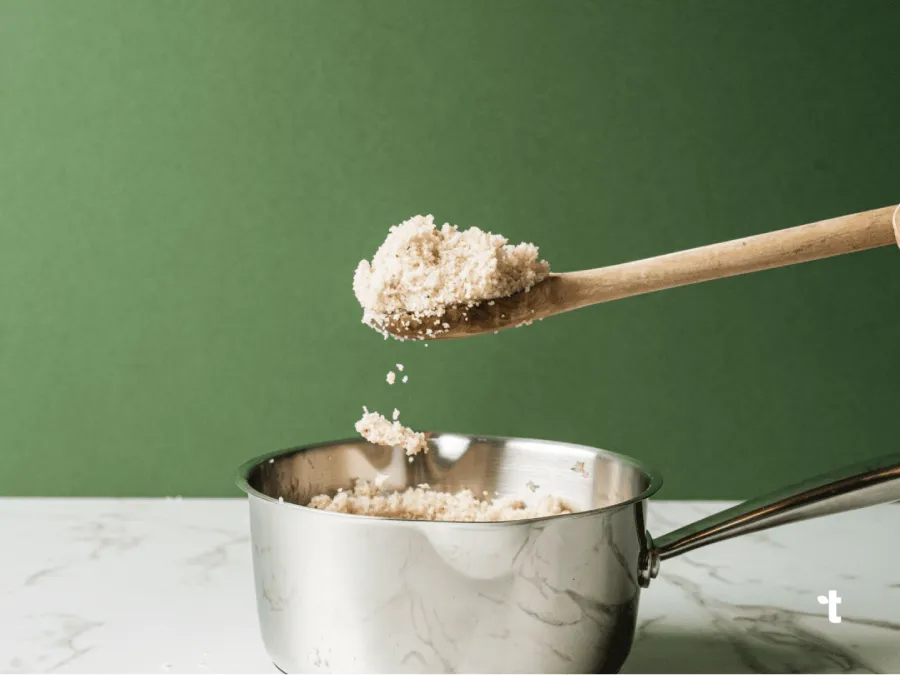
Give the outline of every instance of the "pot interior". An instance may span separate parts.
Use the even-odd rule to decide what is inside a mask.
[[[429,434],[429,452],[417,455],[411,463],[401,449],[374,445],[362,440],[343,441],[295,449],[251,461],[243,467],[238,483],[248,493],[305,506],[314,495],[325,493],[333,496],[339,489],[351,490],[357,479],[373,481],[379,474],[387,476],[382,485],[383,490],[400,490],[425,483],[434,489],[452,492],[468,488],[478,496],[484,493],[518,497],[531,505],[547,493],[562,498],[577,510],[591,510],[647,498],[661,486],[661,479],[631,458],[586,446],[529,439],[472,436],[457,434]]]

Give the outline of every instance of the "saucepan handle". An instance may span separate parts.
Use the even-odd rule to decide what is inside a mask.
[[[893,454],[852,465],[743,503],[673,531],[652,541],[643,557],[640,572],[641,585],[647,586],[652,578],[657,576],[660,561],[715,542],[782,524],[804,520],[888,502],[900,500],[900,454]]]

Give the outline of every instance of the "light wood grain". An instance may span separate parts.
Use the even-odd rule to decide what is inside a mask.
[[[470,308],[451,307],[441,320],[451,327],[439,335],[430,335],[426,339],[450,339],[497,331],[587,306],[661,290],[821,259],[889,245],[900,245],[900,222],[894,217],[897,206],[883,208],[617,265],[589,270],[551,275],[531,290]],[[422,339],[422,332],[434,323],[420,324],[413,320],[394,323],[384,327],[398,337]]]

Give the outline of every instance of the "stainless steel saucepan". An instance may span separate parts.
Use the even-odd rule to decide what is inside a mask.
[[[657,575],[661,561],[713,542],[780,524],[900,499],[900,455],[869,461],[745,503],[655,539],[644,529],[648,499],[661,487],[661,478],[634,459],[590,447],[527,439],[434,434],[430,452],[408,464],[402,451],[351,440],[290,450],[251,460],[240,469],[238,483],[249,496],[255,582],[263,643],[276,666],[284,672],[452,673],[533,672],[553,673],[618,672],[627,657],[634,637],[640,591]],[[350,488],[356,478],[374,480],[377,474],[388,474],[384,489],[398,489],[426,482],[436,489],[513,494],[529,501],[550,493],[564,498],[587,511],[545,518],[495,523],[464,523],[398,520],[330,513],[301,506],[316,494]],[[540,486],[534,495],[525,485],[530,481]],[[587,475],[572,469],[582,461]]]

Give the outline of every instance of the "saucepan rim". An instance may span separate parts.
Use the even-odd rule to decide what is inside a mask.
[[[532,438],[436,431],[429,433],[428,437],[443,436],[462,436],[473,441],[530,442],[589,451],[595,454],[614,459],[643,473],[649,480],[647,488],[638,495],[616,503],[592,509],[570,513],[515,520],[483,522],[412,520],[375,516],[362,516],[322,510],[285,501],[280,501],[257,490],[249,484],[250,473],[257,467],[272,459],[303,453],[331,446],[367,443],[357,438],[320,442],[263,454],[241,464],[237,470],[236,485],[250,497],[259,499],[282,507],[299,509],[319,517],[327,517],[348,520],[358,523],[364,518],[366,524],[414,527],[455,527],[478,528],[489,527],[495,529],[501,526],[517,526],[545,521],[579,518],[614,512],[630,505],[647,500],[663,486],[662,476],[648,464],[629,456],[595,447],[566,442]]]

